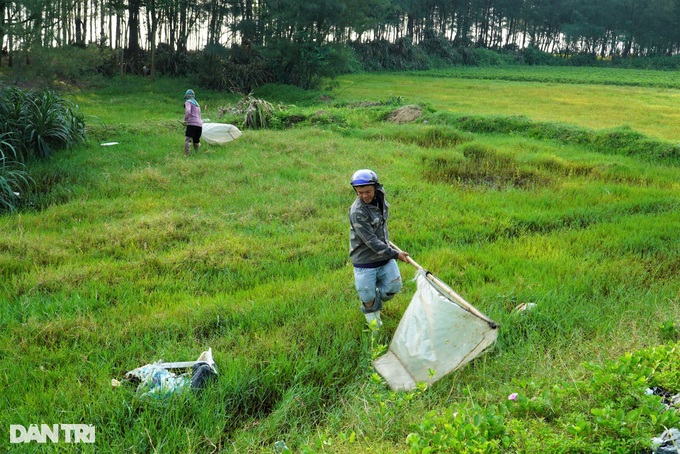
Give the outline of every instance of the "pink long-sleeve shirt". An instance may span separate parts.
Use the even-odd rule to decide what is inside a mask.
[[[184,121],[186,125],[190,125],[195,126],[202,127],[201,111],[199,106],[194,105],[194,104],[186,100],[185,105],[185,112]]]

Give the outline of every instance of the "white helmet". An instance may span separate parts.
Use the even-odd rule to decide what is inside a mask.
[[[379,180],[377,174],[373,171],[369,169],[362,169],[356,171],[352,176],[350,182],[353,187],[359,186],[372,185],[379,185]]]

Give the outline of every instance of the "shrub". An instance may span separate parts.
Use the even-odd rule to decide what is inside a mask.
[[[477,56],[477,64],[483,66],[504,66],[511,65],[515,62],[515,58],[513,53],[507,53],[499,52],[483,48],[476,48],[475,52]]]
[[[533,46],[527,46],[518,52],[517,56],[517,60],[521,63],[529,65],[556,65],[556,58],[551,54],[541,51],[537,48]]]
[[[84,120],[82,115],[74,104],[60,97],[50,90],[38,91],[23,91],[13,87],[0,88],[0,116],[3,120],[0,124],[0,134],[5,134],[5,141],[13,150],[17,160],[24,162],[33,158],[47,158],[59,150],[84,142],[86,136]]]
[[[667,69],[674,70],[680,67],[680,59],[677,55],[669,56],[657,56],[635,57],[623,57],[614,55],[611,60],[611,66],[616,67],[634,69],[653,69],[660,70]]]
[[[574,55],[573,55],[567,59],[567,64],[571,66],[597,66],[597,56],[592,53],[579,53]]]
[[[249,45],[234,45],[231,49],[227,49],[220,45],[210,45],[200,55],[198,81],[201,86],[218,90],[228,90],[234,93],[244,94],[249,93],[255,88],[273,81],[273,75],[262,55],[253,47]]]
[[[50,91],[23,91],[15,87],[0,87],[0,211],[14,211],[21,202],[27,200],[26,196],[33,183],[23,164],[33,159],[43,159],[51,156],[58,151],[85,141],[85,127],[83,118],[76,106]]]
[[[413,453],[443,452],[464,452],[487,453],[501,452],[509,448],[510,440],[506,433],[504,414],[508,412],[504,405],[497,406],[491,405],[485,408],[474,404],[470,409],[462,407],[455,410],[451,407],[443,414],[433,411],[429,412],[414,432],[408,435],[407,441]]]
[[[319,44],[311,37],[301,32],[292,40],[278,40],[267,47],[266,52],[267,62],[276,82],[294,85],[305,89],[318,88],[323,78],[332,77],[338,74],[349,72],[349,54],[342,44]]]
[[[24,170],[23,165],[14,160],[15,152],[14,148],[11,143],[5,140],[8,135],[8,133],[0,134],[0,212],[10,211],[14,211],[19,203],[21,198],[21,194],[27,189],[31,182],[30,178]]]
[[[350,42],[350,46],[356,54],[358,60],[367,71],[382,70],[416,70],[429,69],[428,57],[425,51],[420,47],[413,44],[411,38],[399,38],[393,43],[386,40],[376,40],[368,43],[354,42]]]
[[[420,46],[428,56],[439,58],[450,64],[462,64],[463,62],[462,56],[455,49],[450,41],[440,34],[438,34],[431,29],[426,29]]]
[[[156,48],[155,55],[155,70],[160,74],[166,75],[174,77],[185,76],[190,73],[190,59],[186,52],[175,51],[170,44],[164,43],[159,43]]]
[[[53,48],[37,48],[31,51],[29,55],[31,64],[25,68],[28,77],[43,80],[49,87],[56,81],[65,81],[71,83],[82,83],[82,81],[97,75],[111,76],[116,74],[119,68],[119,56],[116,50],[105,47],[91,45],[86,47],[68,46]]]
[[[275,118],[277,108],[267,101],[262,99],[256,98],[250,94],[245,96],[239,100],[235,107],[231,107],[227,108],[223,107],[217,108],[221,115],[228,114],[238,116],[242,116],[243,120],[243,126],[248,128],[257,129],[269,127]]]
[[[616,361],[584,365],[593,373],[589,379],[573,380],[545,385],[531,381],[513,381],[513,392],[499,403],[484,406],[465,402],[453,405],[444,412],[429,412],[407,438],[412,453],[441,452],[635,452],[650,452],[651,439],[670,427],[677,427],[680,418],[676,409],[661,401],[664,397],[678,392],[678,344],[642,350],[622,356]],[[552,430],[546,421],[559,428]]]
[[[458,53],[460,54],[464,64],[473,66],[479,64],[479,55],[473,47],[465,46],[458,46],[457,49]]]

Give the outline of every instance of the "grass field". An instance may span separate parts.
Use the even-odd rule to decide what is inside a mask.
[[[249,130],[227,146],[206,146],[192,157],[182,155],[181,98],[188,84],[170,80],[125,79],[106,87],[64,95],[78,104],[88,123],[89,144],[31,168],[42,197],[36,198],[36,209],[0,216],[0,380],[2,384],[0,425],[6,433],[11,424],[90,424],[96,427],[96,445],[10,443],[7,434],[0,441],[5,449],[23,452],[272,452],[284,444],[294,452],[517,452],[644,452],[652,437],[679,420],[644,389],[657,385],[677,394],[677,327],[680,293],[680,159],[677,154],[620,153],[596,142],[537,138],[539,132],[563,128],[593,138],[602,130],[635,131],[661,146],[678,140],[675,73],[653,73],[657,84],[608,84],[606,69],[597,78],[538,68],[534,80],[523,71],[490,80],[487,73],[377,74],[344,76],[324,97],[283,87],[268,87],[255,94],[286,106],[280,118],[303,118],[292,128]],[[348,257],[348,208],[355,197],[347,181],[354,170],[368,166],[379,173],[392,207],[390,230],[393,241],[501,326],[498,342],[489,352],[425,390],[392,394],[371,368],[372,358],[384,350],[414,292],[413,267],[400,262],[405,288],[384,310],[385,329],[374,339],[362,321]],[[189,361],[211,347],[219,369],[219,379],[202,391],[153,401],[139,398],[133,386],[111,387],[128,371],[153,361]],[[237,122],[217,112],[239,98],[194,88],[211,120]],[[424,104],[423,118],[403,126],[384,121],[385,115],[404,104]],[[503,134],[488,127],[521,115],[533,128]],[[640,80],[637,72],[616,71],[616,80]],[[520,303],[535,303],[535,310],[520,315],[512,309]],[[476,127],[461,128],[461,117],[473,118]]]
[[[556,68],[545,67],[493,68],[476,68],[464,67],[445,71],[429,71],[417,73],[369,74],[343,76],[339,78],[338,97],[346,99],[359,100],[378,97],[401,96],[413,102],[423,102],[437,110],[469,115],[524,115],[535,121],[574,124],[597,130],[625,126],[630,127],[649,136],[675,142],[680,142],[680,132],[677,127],[680,117],[677,107],[680,96],[680,80],[676,72],[624,70],[574,67]]]

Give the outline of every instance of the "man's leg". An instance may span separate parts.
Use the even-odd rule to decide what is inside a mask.
[[[382,308],[382,303],[376,292],[376,280],[378,268],[354,268],[355,284],[359,297],[362,303],[361,309],[363,313],[368,313],[378,311]]]
[[[380,310],[382,307],[382,302],[377,292],[376,283],[377,273],[378,269],[359,268],[354,268],[355,282],[356,288],[362,303],[361,310],[364,314],[367,322],[370,323],[375,319],[378,329],[382,324],[380,317]]]
[[[389,301],[402,289],[402,281],[396,260],[392,260],[379,269],[376,277],[378,298],[382,301]]]
[[[185,137],[184,150],[184,154],[186,155],[190,155],[191,151],[192,138],[190,137]]]

